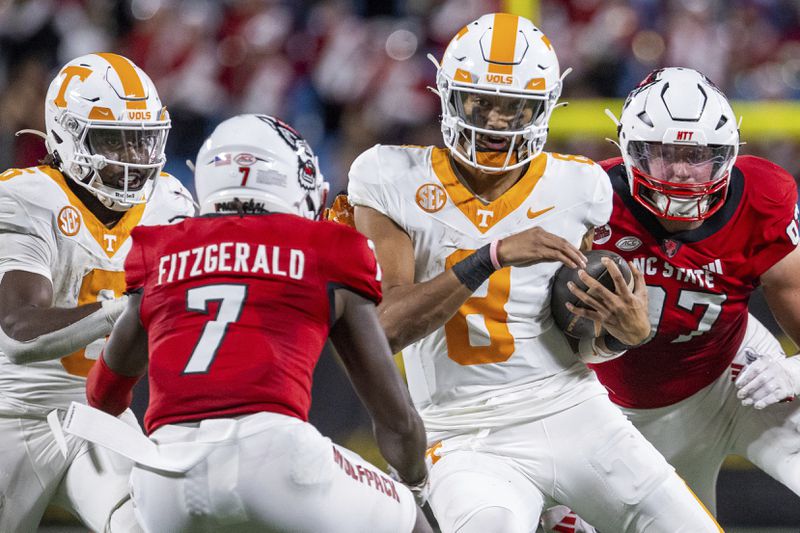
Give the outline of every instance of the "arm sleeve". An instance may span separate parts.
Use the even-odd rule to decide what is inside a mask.
[[[352,164],[349,172],[348,195],[349,200],[352,205],[370,207],[389,217],[389,208],[382,193],[384,189],[380,173],[379,149],[381,145],[376,145],[361,154]]]
[[[14,196],[0,182],[0,251],[0,273],[15,270],[20,270],[35,273],[45,277],[52,281],[51,272],[51,262],[55,253],[55,242],[52,230],[50,217],[35,216],[30,213],[23,202]]]
[[[327,272],[328,282],[348,289],[378,304],[382,300],[381,283],[381,274],[372,243],[365,237],[354,229],[337,224],[325,222],[333,234],[329,236],[329,245],[324,249],[328,250],[329,256],[325,262]]]
[[[600,165],[592,164],[591,168],[594,179],[594,189],[587,212],[586,219],[586,223],[587,227],[595,227],[605,225],[609,220],[611,215],[613,203],[613,191],[609,177]]]
[[[145,240],[145,232],[143,228],[139,227],[134,229],[131,235],[132,241],[132,246],[126,258],[125,263],[126,292],[134,292],[144,287],[146,271],[142,241]]]

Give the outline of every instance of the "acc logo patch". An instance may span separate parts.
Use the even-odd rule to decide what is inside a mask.
[[[234,160],[238,166],[250,166],[256,162],[256,157],[249,153],[241,153],[235,156]]]
[[[619,249],[625,251],[632,251],[638,249],[642,245],[642,241],[638,238],[633,236],[626,236],[616,242],[615,246]]]
[[[443,187],[433,183],[426,183],[419,187],[416,192],[416,203],[421,209],[429,213],[433,213],[442,209],[446,202],[447,196]]]
[[[606,225],[600,226],[595,228],[594,233],[593,242],[596,244],[603,244],[609,241],[612,235],[612,231],[609,225],[605,224]]]
[[[60,210],[57,219],[58,226],[62,233],[67,236],[73,236],[77,234],[81,226],[81,216],[77,209],[72,206],[66,206]]]

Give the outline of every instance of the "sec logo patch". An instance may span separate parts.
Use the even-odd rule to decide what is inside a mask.
[[[416,203],[420,208],[429,213],[433,213],[442,209],[446,202],[447,196],[443,187],[439,185],[431,183],[427,183],[419,187],[416,192]]]
[[[57,219],[58,226],[62,233],[67,236],[73,236],[77,234],[81,226],[81,216],[77,209],[72,206],[66,206],[60,210]]]

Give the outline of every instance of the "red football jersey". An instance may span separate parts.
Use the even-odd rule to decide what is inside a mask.
[[[741,155],[732,170],[727,200],[722,208],[695,230],[669,234],[652,215],[631,196],[626,173],[620,157],[600,163],[610,176],[615,191],[613,212],[609,224],[596,229],[594,248],[613,251],[632,261],[644,275],[648,288],[650,318],[653,329],[651,340],[617,359],[592,367],[616,404],[634,408],[655,408],[673,404],[688,397],[716,380],[732,361],[743,339],[747,322],[749,297],[759,284],[760,276],[795,248],[798,242],[797,191],[794,179],[783,169],[761,158]]]
[[[333,289],[344,287],[378,303],[381,297],[377,260],[366,238],[353,229],[340,224],[307,220],[293,215],[273,214],[250,216],[210,216],[188,219],[171,226],[138,227],[132,233],[134,243],[125,263],[128,290],[143,289],[140,318],[148,333],[150,400],[144,423],[148,433],[165,424],[267,411],[307,420],[313,371],[328,335],[333,316]]]

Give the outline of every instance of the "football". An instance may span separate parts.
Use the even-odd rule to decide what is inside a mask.
[[[560,268],[556,274],[551,291],[551,312],[558,327],[567,335],[576,339],[596,337],[600,334],[593,321],[576,315],[568,310],[565,304],[568,302],[578,307],[584,307],[583,303],[570,291],[567,285],[570,280],[583,290],[587,290],[587,286],[578,277],[578,268],[574,269],[565,265]],[[613,252],[601,250],[593,250],[584,253],[587,259],[585,271],[611,291],[615,291],[613,279],[601,261],[603,257],[609,257],[616,263],[628,285],[632,286],[633,275],[626,261],[619,255]]]

